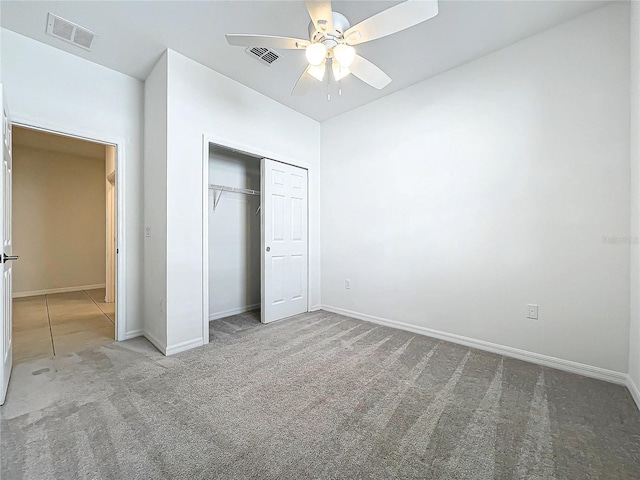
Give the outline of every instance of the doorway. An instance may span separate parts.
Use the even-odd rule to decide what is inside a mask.
[[[203,176],[204,180],[203,263],[204,304],[203,335],[207,344],[210,337],[210,322],[224,323],[229,317],[238,316],[248,324],[267,323],[308,311],[308,191],[307,168],[280,162],[204,140],[205,145]]]
[[[13,127],[13,249],[21,258],[14,266],[13,303],[13,354],[15,363],[32,359],[72,353],[97,344],[111,342],[116,338],[116,227],[117,223],[116,184],[116,146],[19,126]]]

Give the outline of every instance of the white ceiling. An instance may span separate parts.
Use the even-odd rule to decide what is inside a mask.
[[[397,34],[358,46],[356,51],[383,69],[394,81],[380,92],[352,76],[342,81],[343,97],[333,91],[331,102],[327,102],[327,85],[318,83],[305,97],[291,97],[290,92],[306,64],[303,51],[278,51],[283,55],[275,64],[268,66],[251,57],[240,47],[228,46],[224,33],[255,33],[308,38],[307,30],[309,19],[304,3],[299,1],[18,1],[2,0],[1,23],[3,27],[134,77],[144,80],[164,50],[170,48],[316,120],[325,120],[518,41],[533,34],[610,3],[606,1],[440,1],[440,11],[437,17]],[[48,11],[100,34],[92,51],[88,52],[45,34]],[[399,2],[395,1],[345,1],[335,0],[332,9],[345,15],[352,25]]]

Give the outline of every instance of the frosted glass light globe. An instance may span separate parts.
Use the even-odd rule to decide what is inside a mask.
[[[305,54],[306,58],[310,65],[316,66],[322,64],[325,59],[327,54],[327,50],[324,44],[320,43],[313,43],[306,47]]]
[[[348,45],[344,44],[340,44],[333,48],[333,56],[337,59],[341,66],[345,67],[349,67],[353,62],[355,58],[356,54],[355,49]]]

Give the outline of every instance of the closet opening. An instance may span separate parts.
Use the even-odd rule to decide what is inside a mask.
[[[211,142],[204,139],[203,174],[204,181],[203,276],[203,335],[206,343],[217,335],[233,334],[248,328],[308,312],[308,173],[306,168],[273,160]]]
[[[209,248],[209,321],[238,316],[249,322],[260,323],[261,285],[260,247],[261,242],[260,201],[260,159],[215,145],[210,145],[209,154],[208,216],[209,228],[208,244]]]

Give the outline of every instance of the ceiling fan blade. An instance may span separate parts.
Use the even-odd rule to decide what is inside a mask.
[[[306,0],[307,9],[316,29],[322,32],[329,32],[333,31],[333,16],[331,2],[330,0]]]
[[[315,66],[311,65],[307,68],[306,73],[320,82],[323,81],[327,68],[327,60],[320,65]]]
[[[234,46],[253,47],[262,47],[278,49],[304,49],[311,43],[307,40],[278,36],[264,35],[242,34],[225,34],[226,37],[229,44]]]
[[[438,4],[437,0],[408,0],[370,17],[350,28],[344,34],[344,38],[349,45],[355,45],[373,40],[396,33],[430,19],[438,14]]]
[[[292,96],[301,96],[305,95],[311,86],[315,81],[312,76],[308,74],[309,68],[312,66],[308,66],[302,73],[295,85],[291,93]]]
[[[369,61],[357,54],[349,69],[351,73],[366,83],[378,89],[382,89],[392,81],[392,79],[378,67]]]

